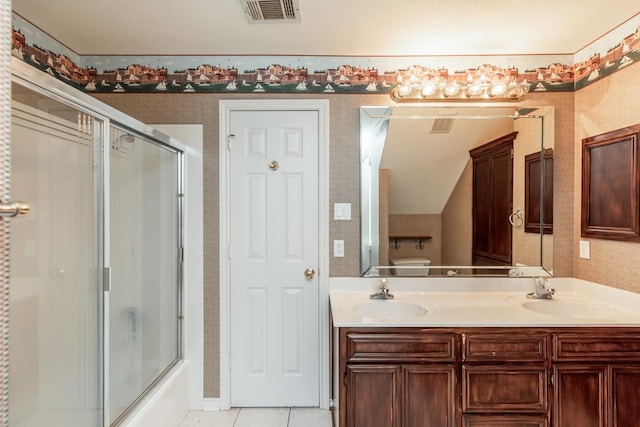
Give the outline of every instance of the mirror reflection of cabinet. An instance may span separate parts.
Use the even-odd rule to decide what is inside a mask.
[[[525,232],[530,233],[540,233],[540,226],[542,222],[544,234],[553,234],[553,149],[549,148],[544,151],[543,163],[541,160],[541,153],[537,152],[530,154],[525,157],[525,215],[524,220]],[[543,181],[543,187],[541,190],[541,173],[544,177]]]
[[[519,277],[544,275],[553,269],[553,234],[526,232],[521,220],[512,226],[511,265],[499,260],[483,269],[474,268],[472,258],[472,185],[473,165],[469,155],[471,149],[517,131],[517,139],[513,145],[513,207],[502,218],[508,223],[509,215],[518,213],[518,219],[525,208],[525,156],[554,146],[554,111],[550,106],[530,109],[511,106],[426,106],[361,107],[361,256],[362,274],[386,276],[394,273],[389,260],[406,257],[418,257],[431,259],[430,276],[456,274],[506,275],[512,266]],[[400,241],[397,246],[391,236],[432,236],[421,248],[418,241]],[[453,121],[448,133],[440,132],[436,123],[443,120]],[[421,227],[412,227],[418,218],[423,219]],[[532,222],[533,215],[526,218]]]
[[[508,220],[512,212],[513,184],[513,145],[517,132],[513,132],[470,151],[473,164],[473,208],[472,212],[473,222],[473,235],[472,239],[473,249],[473,265],[511,265],[512,259],[512,227]]]

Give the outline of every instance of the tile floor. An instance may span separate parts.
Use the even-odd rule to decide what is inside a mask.
[[[211,412],[193,411],[189,413],[183,422],[180,427],[332,427],[331,415],[330,411],[316,408],[233,408],[228,411],[217,411]]]

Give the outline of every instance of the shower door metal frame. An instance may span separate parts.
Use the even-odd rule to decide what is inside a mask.
[[[16,58],[11,57],[11,81],[44,96],[66,105],[101,121],[103,125],[102,134],[93,136],[99,138],[102,157],[101,169],[96,185],[100,187],[96,204],[98,219],[98,271],[96,275],[98,289],[102,289],[100,319],[102,338],[101,361],[102,375],[100,379],[102,386],[102,427],[120,424],[134,411],[138,404],[147,399],[149,395],[184,358],[184,285],[183,280],[184,244],[184,152],[177,141],[165,134],[119,111],[51,76],[28,65]],[[178,221],[177,238],[179,259],[177,260],[178,308],[178,356],[113,423],[109,420],[109,316],[110,264],[109,250],[110,246],[109,212],[110,206],[109,200],[110,130],[111,126],[125,130],[176,153],[178,165]]]

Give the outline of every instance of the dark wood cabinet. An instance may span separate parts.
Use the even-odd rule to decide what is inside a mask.
[[[397,426],[408,427],[454,427],[459,425],[456,415],[456,371],[454,365],[369,365],[356,365],[347,365],[346,426],[389,427]]]
[[[635,427],[640,425],[640,328],[422,328],[339,328],[337,387],[339,391],[339,427],[361,427],[419,427]]]
[[[640,124],[582,139],[582,185],[581,236],[591,238],[620,240],[632,242],[640,242]]]
[[[346,426],[396,427],[400,427],[400,423],[401,367],[397,365],[349,365],[347,369],[347,375],[346,382],[349,386],[345,397],[347,403]]]
[[[470,365],[463,365],[462,393],[462,409],[464,413],[547,413],[547,371],[545,367],[541,366],[513,365],[482,365],[478,366]]]
[[[339,334],[340,346],[340,366],[344,376],[339,394],[346,397],[340,400],[340,425],[351,427],[388,427],[392,426],[413,427],[459,427],[457,365],[459,350],[458,335],[454,333],[426,333],[422,330],[404,328],[394,330],[358,329],[341,329]]]
[[[555,381],[554,392],[554,425],[565,427],[611,427],[636,426],[640,421],[640,403],[639,399],[640,377],[640,364],[634,365],[610,364],[606,365],[596,364],[562,364],[555,367],[554,372]]]
[[[534,362],[545,363],[549,357],[549,341],[550,337],[549,332],[525,329],[514,335],[512,330],[498,332],[486,333],[474,332],[463,334],[463,359],[464,363],[481,362],[486,362],[490,363],[501,362],[511,363],[516,362]]]
[[[525,232],[530,233],[540,233],[541,226],[544,234],[553,234],[553,149],[549,148],[544,151],[544,156],[541,152],[529,154],[525,158],[525,200],[524,223]],[[541,186],[541,177],[544,178]]]
[[[615,427],[631,426],[640,424],[640,362],[633,365],[614,365],[610,366],[609,398],[607,404],[610,409],[610,426]]]
[[[546,331],[526,330],[515,334],[511,331],[498,331],[491,333],[467,333],[463,335],[462,396],[462,408],[464,425],[475,426],[503,425],[508,426],[536,426],[545,425],[549,418],[548,385],[549,371],[548,367],[550,334]],[[495,424],[495,418],[502,420],[502,424]],[[479,417],[473,417],[474,414],[483,414]]]
[[[512,229],[508,219],[512,212],[513,186],[513,162],[512,158],[513,146],[517,131],[470,151],[473,165],[472,206],[472,261],[474,265],[511,265],[512,259]]]
[[[402,421],[402,427],[420,427],[431,426],[453,427],[458,426],[456,406],[457,397],[456,388],[457,378],[455,365],[412,365],[403,367]]]
[[[618,427],[639,425],[640,419],[640,335],[637,330],[609,330],[605,332],[598,331],[587,334],[573,332],[554,334],[554,364],[554,425],[565,427]]]
[[[569,364],[554,367],[554,410],[553,421],[554,425],[565,427],[605,427],[606,373],[606,366],[598,365],[578,365]]]

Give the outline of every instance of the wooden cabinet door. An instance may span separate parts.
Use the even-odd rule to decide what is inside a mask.
[[[474,160],[473,165],[473,250],[473,255],[490,258],[492,253],[491,242],[491,219],[492,215],[491,192],[492,173],[490,157],[486,156]]]
[[[347,365],[346,426],[351,427],[400,427],[401,369],[400,365]]]
[[[458,425],[458,418],[456,384],[456,370],[454,365],[409,365],[403,367],[402,422],[402,427],[454,427]]]
[[[512,265],[512,227],[508,219],[512,212],[513,190],[513,170],[512,149],[517,131],[483,145],[470,151],[473,164],[472,204],[473,229],[472,233],[473,265]]]
[[[607,365],[570,365],[556,365],[554,369],[554,398],[553,425],[561,427],[606,427],[606,411],[605,402],[607,386]],[[632,427],[637,419],[632,423],[627,425]]]
[[[616,427],[635,426],[640,424],[640,365],[628,366],[619,366],[613,365],[611,368],[611,394],[611,401],[609,404],[609,412],[611,415],[610,427]]]
[[[493,180],[492,185],[491,236],[492,241],[491,254],[492,257],[510,265],[512,261],[512,227],[508,220],[509,216],[512,212],[512,202],[513,198],[512,181],[512,149],[509,147],[500,150],[492,155],[492,176]]]

